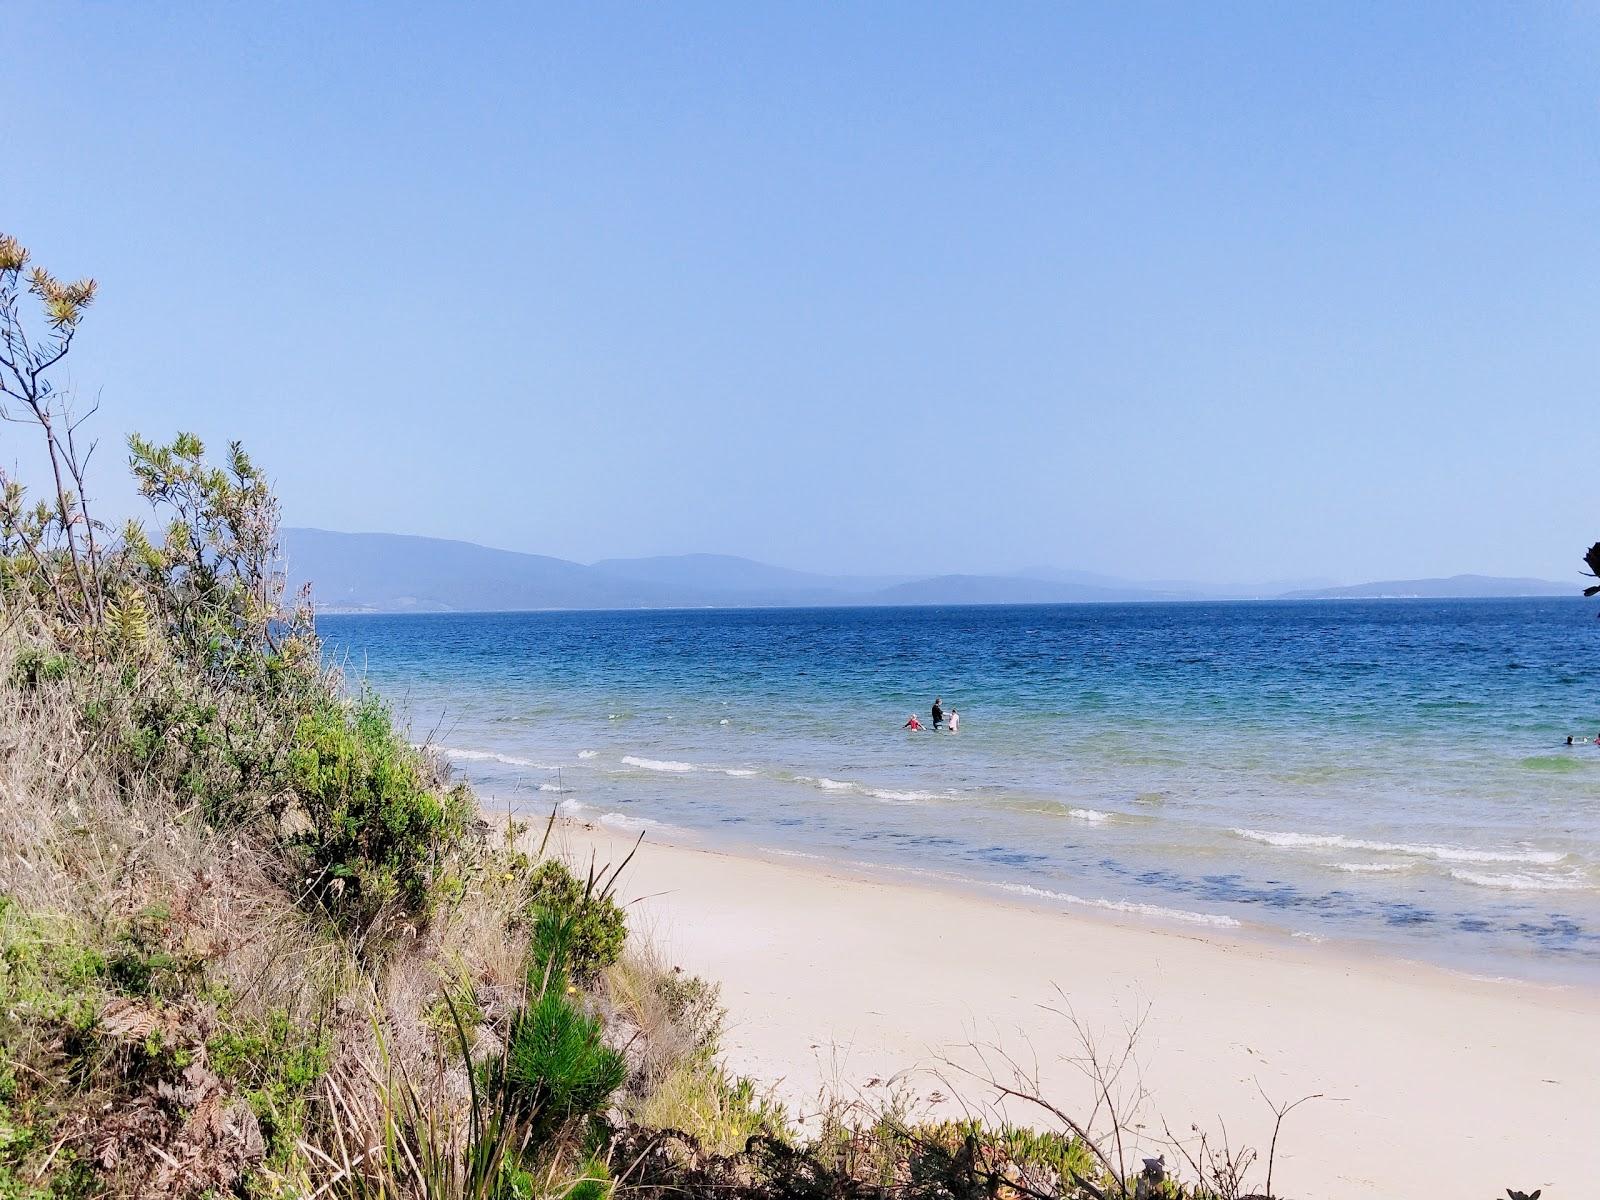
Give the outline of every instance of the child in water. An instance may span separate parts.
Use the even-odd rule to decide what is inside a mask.
[[[915,731],[920,731],[924,728],[917,716],[913,712],[903,727],[905,729]]]

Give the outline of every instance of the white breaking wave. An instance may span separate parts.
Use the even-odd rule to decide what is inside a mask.
[[[1111,820],[1114,814],[1098,810],[1083,808],[1068,808],[1067,816],[1090,823],[1101,823]]]
[[[1350,873],[1389,873],[1407,871],[1413,867],[1411,863],[1381,863],[1332,863],[1328,865],[1330,869]]]
[[[1448,845],[1395,843],[1349,838],[1338,834],[1325,835],[1234,829],[1232,833],[1245,839],[1282,848],[1305,849],[1327,849],[1331,848],[1395,854],[1432,859],[1443,862],[1476,863],[1520,863],[1548,865],[1560,862],[1567,856],[1559,852],[1528,850],[1484,850]]]
[[[873,871],[883,871],[932,879],[965,886],[981,885],[983,881],[964,876],[927,868],[912,867],[900,864],[887,864],[861,860],[846,860],[846,865]]]
[[[898,804],[906,804],[923,803],[939,799],[939,795],[932,792],[913,790],[869,789],[865,789],[864,794],[871,797]]]
[[[543,783],[539,785],[537,790],[541,792],[564,793],[570,791],[571,789],[552,783]]]
[[[578,759],[591,759],[598,756],[598,751],[594,750],[583,750],[578,753]]]
[[[666,773],[681,774],[705,771],[717,772],[733,778],[745,778],[759,775],[759,770],[748,768],[721,768],[674,760],[659,760],[625,755],[621,760],[625,764],[644,769]]]
[[[1061,893],[1024,884],[998,883],[990,885],[1013,893],[1126,914],[1219,928],[1239,927],[1241,923],[1236,919],[1228,916],[1171,908],[1164,906],[1126,900],[1114,901],[1081,897],[1067,893]]]
[[[1481,887],[1517,891],[1561,891],[1582,890],[1589,886],[1587,880],[1577,873],[1560,876],[1538,875],[1522,872],[1500,873],[1483,873],[1460,869],[1451,869],[1448,874],[1454,879]]]
[[[620,760],[625,764],[647,770],[669,773],[689,773],[699,769],[695,764],[671,760],[659,760],[631,756],[625,756]]]
[[[443,746],[437,748],[437,751],[453,761],[492,761],[507,765],[524,767],[543,770],[557,770],[558,766],[492,751]]]
[[[683,774],[706,771],[719,773],[734,778],[747,778],[759,775],[760,771],[754,768],[726,768],[711,766],[676,760],[661,760],[630,755],[620,758],[623,764],[641,769],[664,773]],[[838,786],[849,787],[853,785],[845,784]]]
[[[940,793],[918,790],[906,790],[868,787],[862,784],[822,777],[795,776],[796,782],[811,784],[825,791],[838,793],[850,792],[895,804],[908,804],[923,803],[941,799]]]
[[[609,812],[602,815],[599,819],[600,824],[615,828],[634,830],[654,828],[661,828],[663,823],[649,818],[629,816],[621,813]]]
[[[670,829],[675,828],[646,817],[637,817],[615,812],[606,812],[596,818],[598,824],[614,828],[629,830],[637,830],[649,828]],[[580,814],[589,811],[589,807],[576,800],[568,799],[560,802],[558,810],[571,817],[578,818]]]

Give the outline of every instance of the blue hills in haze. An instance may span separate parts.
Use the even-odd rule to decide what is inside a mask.
[[[1036,566],[1007,574],[950,574],[925,577],[834,575],[793,570],[734,556],[701,554],[606,560],[585,564],[548,556],[489,548],[464,541],[384,533],[344,533],[308,528],[284,529],[284,559],[292,588],[308,584],[321,611],[421,612],[700,607],[1010,604],[1154,601],[1257,598],[1314,599],[1405,597],[1496,597],[1577,594],[1577,586],[1549,581],[1470,575],[1341,586],[1322,580],[1290,580],[1238,585],[1219,585],[1167,580],[1142,582],[1083,572]]]

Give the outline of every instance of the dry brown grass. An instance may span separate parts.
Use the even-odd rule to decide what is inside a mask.
[[[112,1195],[183,1195],[229,1185],[261,1160],[264,1149],[255,1117],[236,1088],[211,1071],[206,1050],[214,1034],[281,1015],[306,1029],[326,1020],[356,973],[349,948],[311,919],[275,877],[266,853],[247,837],[223,834],[175,809],[172,800],[142,779],[113,779],[81,716],[82,693],[63,685],[15,686],[23,639],[12,629],[0,637],[0,893],[13,917],[12,936],[32,943],[3,949],[45,961],[73,954],[95,954],[103,961],[133,945],[200,984],[181,995],[95,996],[96,982],[77,980],[78,1002],[99,1005],[91,1056],[76,1055],[71,1079],[59,1069],[77,1034],[50,1010],[66,998],[66,987],[29,996],[0,968],[0,991],[14,1003],[0,1063],[17,1081],[15,1102],[51,1130],[53,1140],[30,1171],[40,1176],[70,1155],[95,1166]]]
[[[306,916],[293,897],[273,879],[267,853],[247,837],[219,832],[175,810],[170,798],[141,782],[110,779],[86,736],[74,695],[64,687],[19,688],[13,684],[17,640],[0,641],[0,856],[0,891],[28,912],[51,915],[79,928],[104,932],[155,910],[169,914],[175,948],[204,962],[208,978],[228,987],[247,1016],[281,1008],[302,1016],[322,1007],[350,978],[348,948]]]

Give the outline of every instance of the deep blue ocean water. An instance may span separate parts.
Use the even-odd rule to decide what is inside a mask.
[[[318,622],[333,658],[395,702],[418,741],[432,741],[493,803],[542,812],[550,806],[664,838],[839,860],[1068,908],[1108,908],[1158,920],[1337,939],[1504,976],[1600,980],[1600,746],[1563,743],[1600,734],[1600,620],[1583,600],[1324,602],[326,616]],[[936,695],[962,715],[958,735],[901,729],[911,711],[924,720]]]

